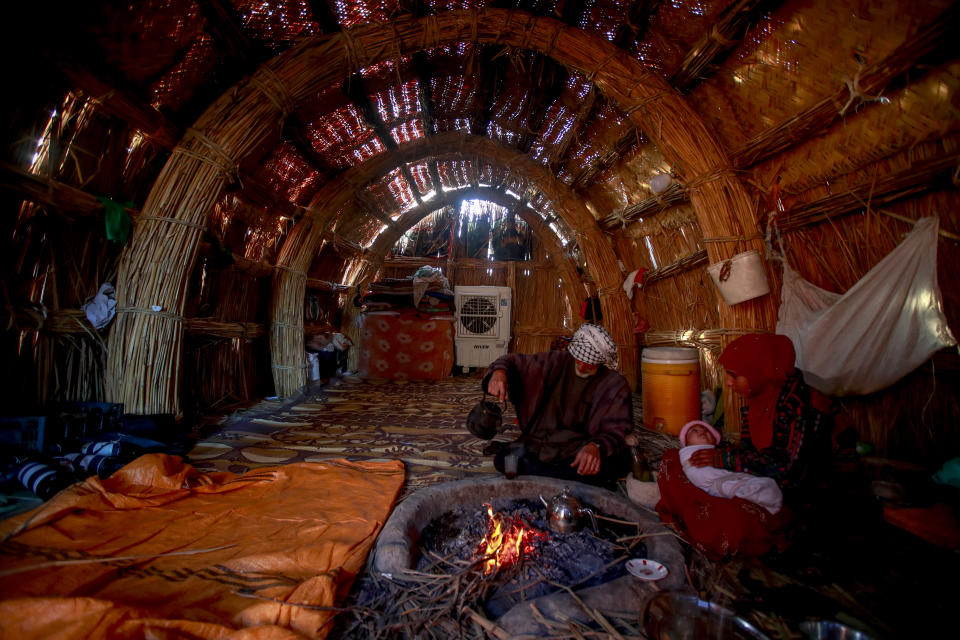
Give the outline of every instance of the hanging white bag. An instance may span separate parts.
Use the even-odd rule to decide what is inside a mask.
[[[905,239],[844,294],[832,293],[807,282],[794,271],[783,257],[783,288],[776,333],[791,337],[797,353],[796,367],[803,372],[806,382],[823,393],[835,396],[871,393],[888,387],[923,363],[936,351],[957,344],[945,318],[936,272],[937,260],[938,219],[929,217],[920,219]]]

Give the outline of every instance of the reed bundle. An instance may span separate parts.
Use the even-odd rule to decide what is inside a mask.
[[[643,278],[643,282],[645,286],[690,270],[708,263],[707,253],[705,249],[701,249],[672,263],[645,273]]]
[[[315,278],[307,278],[305,287],[307,288],[326,291],[337,292],[339,293],[349,291],[351,287],[348,285],[328,281]]]
[[[304,347],[304,320],[303,307],[307,272],[325,231],[323,224],[310,218],[304,218],[288,237],[281,250],[273,282],[273,294],[270,304],[271,327],[270,344],[274,384],[277,396],[287,397],[301,389],[306,383],[306,363]],[[306,251],[307,246],[313,249]]]
[[[83,215],[102,215],[105,207],[96,197],[84,191],[57,180],[28,172],[7,163],[0,163],[0,188],[18,193],[25,199],[49,209]],[[136,210],[127,209],[129,215],[133,216],[137,214]]]
[[[192,335],[226,338],[239,338],[250,339],[262,337],[266,333],[263,323],[222,321],[215,318],[191,318],[184,320],[185,328]],[[50,313],[42,325],[35,328],[54,334],[88,334],[95,332],[82,309],[64,310]]]
[[[62,310],[50,313],[38,328],[51,333],[63,334],[76,333],[86,333],[95,331],[87,319],[84,311],[80,309],[71,309],[69,310]]]
[[[243,322],[231,322],[218,320],[214,318],[191,318],[184,321],[186,330],[193,335],[237,339],[253,339],[263,337],[266,333],[263,323]]]
[[[747,333],[752,333],[756,330],[717,328],[719,329],[692,329],[670,330],[649,330],[643,334],[643,343],[644,347],[669,346],[682,346],[717,351],[721,349],[722,339],[726,337],[738,337]]]
[[[386,256],[383,263],[385,268],[390,268],[415,269],[425,265],[444,266],[447,259],[446,257],[425,257],[403,256],[391,256]]]
[[[680,90],[687,89],[701,78],[705,76],[717,58],[737,45],[749,25],[755,18],[759,8],[765,4],[761,0],[737,0],[727,5],[714,19],[709,32],[701,37],[688,52],[681,63],[670,76],[669,81],[672,86]]]
[[[518,325],[513,328],[514,335],[519,336],[545,336],[550,337],[567,336],[571,335],[575,330],[564,327],[539,326],[523,325]]]
[[[782,231],[789,231],[865,208],[868,204],[874,208],[902,198],[919,194],[932,189],[939,185],[946,186],[960,159],[960,152],[954,151],[938,157],[915,162],[909,168],[853,186],[842,192],[804,204],[792,206],[786,215],[780,218],[778,225]]]
[[[635,220],[660,213],[677,204],[688,201],[688,195],[680,184],[674,183],[663,193],[626,207],[603,218],[600,222],[601,227],[608,231],[623,227]]]

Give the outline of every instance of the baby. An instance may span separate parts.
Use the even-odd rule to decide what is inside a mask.
[[[680,461],[687,477],[693,484],[713,496],[731,498],[738,497],[756,503],[775,515],[781,508],[783,497],[780,488],[772,478],[763,477],[711,467],[694,467],[689,462],[690,456],[696,451],[704,449],[713,449],[720,439],[719,433],[707,423],[702,421],[691,421],[684,426],[680,433],[680,442],[682,447],[679,452]]]

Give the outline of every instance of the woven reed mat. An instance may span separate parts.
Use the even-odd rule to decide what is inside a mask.
[[[443,380],[375,383],[352,377],[334,378],[328,385],[311,390],[301,402],[266,401],[223,420],[217,432],[202,437],[188,456],[189,461],[199,470],[241,473],[260,467],[297,462],[344,458],[351,460],[402,460],[408,470],[404,495],[422,486],[469,477],[473,474],[495,473],[491,456],[482,456],[482,450],[487,443],[472,436],[464,425],[465,417],[481,397],[479,378],[452,378]],[[497,440],[512,440],[518,436],[512,405],[505,414],[504,423],[510,427],[498,436]]]

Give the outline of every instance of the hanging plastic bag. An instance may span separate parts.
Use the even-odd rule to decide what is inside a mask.
[[[81,306],[88,320],[93,327],[98,330],[106,326],[112,320],[116,313],[116,304],[117,306],[115,287],[110,283],[106,281],[99,289],[95,297],[89,302]]]
[[[923,363],[936,351],[957,344],[942,311],[942,300],[937,281],[936,266],[938,219],[930,217],[918,220],[909,235],[890,253],[844,294],[836,294],[819,288],[800,277],[782,256],[783,272],[782,298],[776,332],[791,337],[797,352],[797,368],[803,371],[806,382],[825,394],[839,396],[871,393],[888,387]]]

